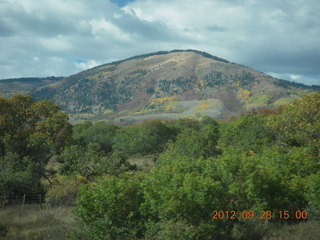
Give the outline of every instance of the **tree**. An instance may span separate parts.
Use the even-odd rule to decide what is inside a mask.
[[[261,114],[257,114],[249,113],[231,122],[224,123],[221,128],[222,136],[219,141],[219,146],[224,147],[231,146],[235,148],[239,147],[246,151],[252,150],[253,151],[258,152],[265,146],[269,146],[275,143],[276,137],[276,132],[271,128],[267,126],[267,117]]]
[[[168,128],[165,124],[158,120],[153,121],[149,121],[139,125],[134,125],[126,128],[122,128],[117,134],[115,138],[115,142],[113,148],[118,151],[124,152],[128,154],[137,154],[137,153],[145,155],[148,154],[159,154],[165,149],[167,141],[174,136],[170,128]]]
[[[177,136],[175,142],[171,141],[168,147],[168,151],[170,152],[195,158],[204,157],[204,158],[216,156],[220,153],[220,151],[217,146],[217,143],[220,135],[219,130],[219,126],[217,122],[213,120],[212,122],[208,122],[208,120],[204,120],[206,121],[200,122],[201,126],[199,130],[192,128],[186,128],[180,132]]]
[[[320,144],[320,93],[314,93],[300,99],[297,99],[292,103],[286,106],[283,110],[281,114],[271,117],[269,121],[268,126],[276,130],[278,140],[282,145],[285,144],[288,146],[308,146],[313,148],[314,154],[319,156]]]
[[[29,190],[33,186],[39,185],[39,181],[41,177],[46,177],[45,170],[45,166],[52,155],[61,152],[63,148],[70,139],[71,133],[71,126],[68,122],[68,116],[60,110],[58,106],[47,100],[38,102],[34,102],[32,98],[28,96],[19,95],[9,98],[0,98],[0,143],[1,175],[7,178],[1,178],[1,187],[0,191],[7,194],[17,192],[16,188],[7,184],[10,178],[19,172],[25,176],[30,175],[29,179],[33,179],[30,183]]]
[[[122,152],[113,151],[113,152],[107,155],[100,149],[100,144],[92,142],[85,147],[77,145],[72,145],[65,148],[63,152],[59,155],[58,159],[62,164],[59,170],[61,174],[66,175],[81,175],[88,178],[108,174],[113,175],[117,175],[121,173],[126,171],[135,170],[135,165],[130,164],[127,159],[128,159],[127,155]]]
[[[112,147],[114,140],[114,138],[117,132],[117,131],[121,128],[117,126],[103,122],[98,122],[93,124],[90,122],[86,122],[75,125],[73,128],[73,137],[76,141],[78,143],[82,145],[83,146],[87,145],[90,143],[97,143],[100,145],[100,149],[107,153],[109,153],[113,150]]]

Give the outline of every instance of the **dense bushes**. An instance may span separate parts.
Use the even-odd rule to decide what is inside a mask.
[[[73,137],[76,142],[80,145],[85,146],[89,144],[90,143],[95,143],[99,144],[101,150],[107,153],[111,152],[113,150],[112,146],[114,142],[114,138],[119,127],[114,125],[108,124],[104,122],[98,122],[94,124],[90,122],[86,122],[75,125],[73,128]]]
[[[121,128],[110,124],[99,122],[94,124],[87,122],[73,126],[73,143],[65,148],[58,157],[59,162],[61,162],[60,173],[68,175],[77,174],[87,177],[92,177],[104,174],[118,174],[127,171],[136,169],[135,165],[129,164],[128,157],[134,155],[152,155],[155,161],[160,153],[166,149],[168,141],[174,139],[180,130],[178,125],[174,125],[166,124],[158,120]]]
[[[76,217],[79,223],[78,228],[69,235],[70,239],[202,239],[261,239],[276,226],[277,228],[285,223],[294,224],[302,221],[296,218],[280,219],[278,211],[307,211],[311,220],[319,214],[320,204],[320,94],[312,94],[276,111],[252,112],[234,120],[219,123],[209,117],[198,120],[183,119],[168,121],[151,121],[127,127],[120,127],[105,123],[82,123],[74,126],[72,135],[65,121],[65,117],[59,110],[48,112],[49,102],[36,104],[36,111],[26,109],[34,104],[30,99],[0,100],[4,110],[16,112],[1,117],[0,148],[1,152],[0,189],[11,189],[14,193],[23,188],[33,191],[41,187],[39,179],[41,175],[45,177],[45,167],[48,157],[54,154],[59,163],[58,174],[50,178],[52,183],[47,194],[47,200],[54,205],[69,204],[78,196],[75,209]],[[254,211],[258,219],[213,219],[214,210],[221,211]],[[156,163],[155,167],[150,171],[141,171],[130,162],[133,157],[152,156]],[[260,219],[261,211],[271,211],[274,216],[269,219]],[[22,125],[12,126],[8,119],[16,118],[18,112],[23,115],[13,121],[20,121]],[[15,101],[20,107],[14,110],[9,101]],[[76,192],[83,183],[80,192]]]
[[[142,233],[150,239],[173,239],[180,235],[179,239],[228,239],[233,233],[238,231],[242,232],[242,238],[237,235],[240,239],[246,239],[248,235],[253,236],[260,236],[266,230],[266,226],[262,227],[256,227],[269,220],[250,220],[253,221],[223,219],[211,220],[213,210],[234,210],[238,211],[251,210],[258,214],[261,210],[277,212],[277,210],[300,210],[307,209],[311,215],[308,202],[308,176],[316,176],[319,167],[314,158],[308,158],[308,150],[295,148],[286,153],[275,147],[271,149],[265,149],[259,156],[251,152],[246,154],[240,150],[233,152],[227,152],[216,158],[200,158],[196,159],[186,156],[169,153],[161,156],[157,168],[142,179],[131,175],[134,179],[135,185],[140,191],[139,200],[135,201],[135,216],[140,216],[136,223]],[[84,225],[92,223],[93,219],[97,222],[105,223],[103,212],[116,216],[115,209],[121,210],[125,208],[112,204],[119,201],[118,197],[125,196],[129,198],[125,203],[130,204],[132,191],[130,194],[114,182],[122,182],[123,174],[118,178],[106,179],[103,184],[99,182],[90,189],[80,193],[81,199],[78,203],[78,211],[84,211],[91,214],[91,218],[86,218],[82,215],[78,214]],[[124,226],[113,221],[113,228],[120,228],[119,232],[126,231],[128,224]],[[100,209],[93,200],[104,206],[104,210],[94,213],[92,209]],[[88,229],[93,239],[104,239],[107,235],[98,238],[91,230],[93,226]],[[93,191],[98,191],[101,196],[108,196],[108,201],[102,197],[94,197]],[[130,214],[124,216],[121,222],[131,221]],[[280,221],[275,215],[273,221]],[[126,239],[121,235],[116,235],[121,239]],[[105,225],[103,229],[109,227]]]
[[[174,142],[171,141],[167,146],[168,150],[166,151],[178,154],[182,154],[193,158],[197,158],[201,156],[205,158],[210,157],[217,156],[220,152],[219,148],[218,148],[217,144],[219,137],[219,128],[218,123],[214,122],[206,124],[206,122],[202,121],[198,129],[190,128],[186,128],[182,130],[178,133]]]
[[[266,113],[252,113],[235,120],[219,125],[211,119],[204,119],[200,121],[174,121],[163,123],[169,137],[158,151],[159,155],[157,166],[148,174],[133,173],[104,178],[81,191],[77,207],[77,216],[84,226],[90,226],[85,229],[87,239],[256,239],[260,239],[272,228],[273,224],[291,223],[302,221],[297,219],[284,220],[279,218],[278,210],[286,211],[307,210],[311,220],[319,211],[319,173],[320,169],[318,136],[320,123],[319,110],[319,93],[297,101],[281,111]],[[272,211],[273,215],[272,219],[212,219],[213,210],[232,211],[253,211],[258,215],[263,211]],[[145,125],[121,129],[117,138],[131,139],[122,146],[129,145],[133,142],[148,139],[150,131],[139,132]],[[145,154],[152,151],[144,149],[140,152]],[[137,153],[128,149],[127,154]],[[141,147],[143,141],[136,145]]]

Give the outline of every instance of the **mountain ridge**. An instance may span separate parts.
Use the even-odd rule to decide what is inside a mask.
[[[27,77],[17,78],[1,79],[0,82],[0,96],[7,97],[9,97],[16,94],[29,94],[32,90],[45,86],[63,79],[63,77],[59,77],[51,76],[49,77]]]
[[[319,90],[318,88],[289,82],[277,79],[271,76],[255,70],[197,50],[184,50],[162,51],[135,56],[122,60],[104,64],[64,78],[59,81],[41,87],[30,94],[37,99],[50,99],[57,103],[73,117],[78,118],[90,116],[96,119],[106,119],[114,122],[129,123],[154,118],[166,119],[184,117],[198,117],[202,115],[207,115],[220,119],[227,118],[233,115],[237,115],[255,108],[268,107],[274,107],[288,102],[306,93]]]
[[[118,121],[126,121],[127,116],[129,123],[132,119],[161,118],[173,118],[205,114],[222,119],[232,114],[239,114],[252,108],[267,107],[280,99],[285,102],[292,98],[297,97],[304,91],[308,91],[313,88],[306,87],[302,88],[293,84],[283,82],[263,73],[247,67],[239,65],[197,50],[175,50],[171,51],[163,51],[135,56],[130,58],[102,65],[67,77],[62,80],[44,87],[32,94],[39,99],[49,98],[61,105],[63,109],[72,114],[81,114],[108,115]],[[289,94],[287,90],[294,91]]]

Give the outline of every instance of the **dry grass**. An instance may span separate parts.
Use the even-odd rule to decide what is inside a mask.
[[[58,208],[46,207],[40,209],[38,205],[26,205],[23,210],[21,206],[13,206],[0,209],[0,225],[6,226],[7,233],[4,237],[0,238],[4,240],[18,240],[22,239],[31,240],[45,239],[60,240],[65,239],[65,234],[74,226],[75,222],[73,216],[71,207],[62,207]]]
[[[268,236],[262,239],[265,240],[319,240],[320,238],[320,221],[309,221],[302,223],[289,225],[285,226],[281,226],[279,229],[272,231],[269,232]]]

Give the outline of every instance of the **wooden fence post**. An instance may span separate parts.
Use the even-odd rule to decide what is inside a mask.
[[[24,209],[25,202],[26,194],[24,194],[22,200],[22,209]]]
[[[6,195],[3,196],[2,208],[4,208],[5,205]]]
[[[39,201],[40,209],[42,209],[42,203],[41,194],[39,194]]]

